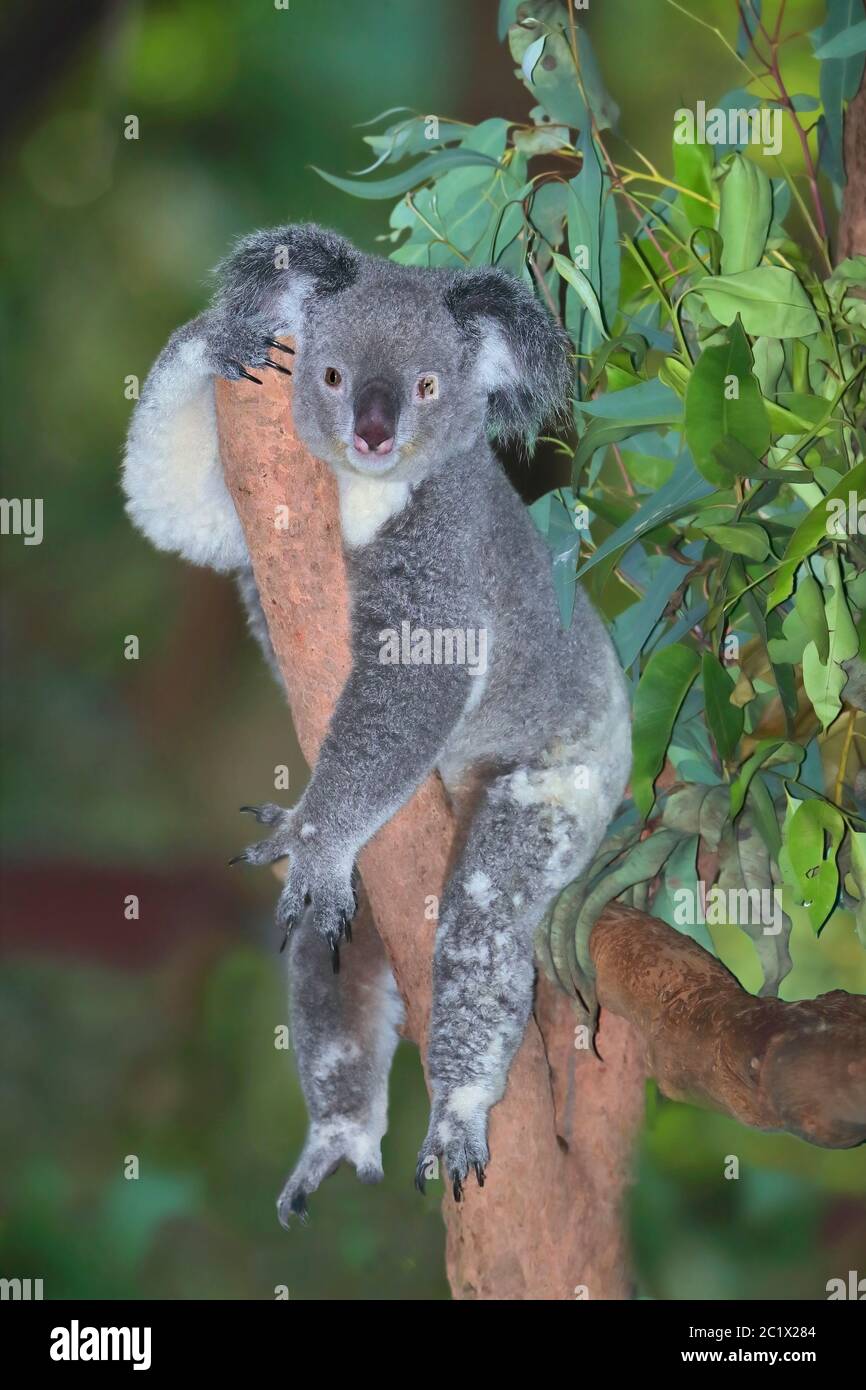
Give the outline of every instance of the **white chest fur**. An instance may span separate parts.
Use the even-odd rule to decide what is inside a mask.
[[[379,529],[389,518],[402,510],[408,500],[410,488],[407,481],[365,477],[358,475],[340,474],[339,481],[341,527],[345,542],[352,549],[368,544]]]

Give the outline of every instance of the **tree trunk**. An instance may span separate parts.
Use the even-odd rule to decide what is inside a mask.
[[[844,160],[847,179],[837,241],[836,261],[858,255],[866,255],[866,72],[865,70],[859,89],[849,106],[845,116],[844,133]]]
[[[542,980],[533,1019],[511,1071],[507,1092],[491,1117],[491,1165],[483,1192],[468,1184],[462,1204],[445,1195],[449,1278],[455,1298],[571,1299],[581,1287],[593,1298],[623,1299],[631,1294],[631,1278],[621,1211],[634,1135],[642,1117],[645,1075],[638,1036],[627,1022],[605,1013],[599,1044],[605,1062],[575,1048],[575,1017],[569,1001]],[[223,464],[247,537],[274,647],[282,670],[301,747],[312,765],[349,665],[346,589],[335,483],[327,467],[310,456],[292,435],[289,386],[267,374],[264,385],[218,382],[217,394]],[[424,914],[429,898],[441,894],[456,828],[440,783],[433,777],[360,854],[360,867],[366,892],[407,1008],[407,1032],[423,1049],[430,1006],[434,923]]]

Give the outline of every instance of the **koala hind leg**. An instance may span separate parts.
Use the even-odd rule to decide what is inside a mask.
[[[305,1219],[307,1198],[344,1160],[353,1164],[362,1182],[376,1182],[383,1178],[380,1147],[387,1125],[388,1077],[404,1009],[368,906],[363,903],[353,925],[353,941],[341,954],[339,971],[335,974],[331,949],[305,913],[289,937],[290,1008],[293,1046],[309,1119],[308,1134],[300,1157],[277,1202],[280,1223],[288,1227],[292,1215]]]
[[[457,1201],[471,1169],[481,1185],[489,1158],[487,1135],[489,1109],[504,1095],[509,1068],[522,1039],[532,1006],[534,987],[534,933],[552,897],[585,868],[593,856],[622,795],[628,770],[626,756],[613,749],[600,764],[586,763],[572,744],[565,762],[549,750],[530,765],[494,779],[485,790],[471,824],[466,844],[443,896],[434,959],[433,1004],[427,1061],[432,1097],[429,1130],[419,1156],[415,1182],[423,1192],[426,1178],[438,1175],[441,1161]]]

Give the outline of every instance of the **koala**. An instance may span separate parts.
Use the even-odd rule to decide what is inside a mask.
[[[415,1176],[419,1189],[440,1164],[458,1201],[471,1172],[482,1186],[489,1159],[488,1116],[504,1088],[534,1002],[534,933],[553,897],[589,864],[626,790],[631,760],[629,703],[623,676],[605,628],[579,587],[570,629],[561,627],[547,548],[489,442],[516,440],[530,450],[543,423],[567,411],[571,380],[568,339],[525,283],[495,268],[439,269],[409,267],[362,253],[337,234],[312,225],[290,225],[244,237],[220,266],[211,308],[173,334],[148,377],[130,425],[123,472],[128,514],[153,544],[237,577],[253,630],[274,663],[244,536],[221,471],[215,419],[214,378],[262,380],[264,370],[292,371],[294,429],[335,474],[350,594],[352,666],[304,794],[291,810],[270,803],[251,809],[268,834],[238,857],[250,865],[289,861],[275,916],[288,942],[294,1046],[311,1124],[303,1152],[278,1201],[280,1220],[305,1215],[308,1196],[345,1159],[365,1182],[380,1179],[389,1071],[403,1010],[382,946],[369,923],[339,957],[357,907],[353,881],[357,853],[435,769],[455,803],[472,806],[461,848],[438,910],[428,1054],[431,1113]],[[278,339],[291,335],[293,355]]]

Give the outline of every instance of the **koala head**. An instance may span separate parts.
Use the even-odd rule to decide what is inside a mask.
[[[470,447],[485,430],[499,440],[517,439],[530,448],[543,422],[564,412],[571,387],[568,338],[521,281],[492,267],[460,271],[408,267],[357,252],[345,239],[315,226],[298,226],[257,234],[241,243],[223,269],[222,302],[236,312],[265,319],[296,339],[293,412],[296,431],[313,453],[338,470],[416,481],[445,466],[456,451]]]

